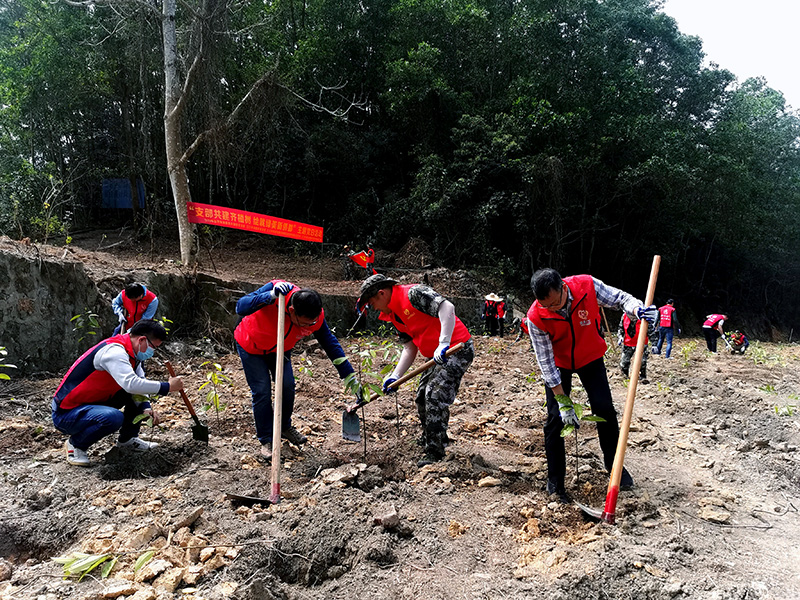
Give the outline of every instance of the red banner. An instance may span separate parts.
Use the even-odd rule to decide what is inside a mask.
[[[214,225],[307,241],[323,243],[323,228],[289,220],[272,217],[252,212],[193,202],[187,202],[188,218],[189,222]]]

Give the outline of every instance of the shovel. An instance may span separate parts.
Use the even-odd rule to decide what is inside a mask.
[[[375,393],[369,398],[363,401],[360,401],[346,407],[342,414],[342,435],[343,439],[356,442],[361,441],[361,426],[359,417],[355,410],[379,398],[382,394]],[[389,386],[389,389],[397,389],[400,385],[422,373],[432,367],[436,363],[432,358],[422,365],[399,378]],[[445,356],[448,357],[462,349],[464,344],[461,342],[450,348],[446,351]]]
[[[602,511],[577,503],[578,507],[589,516],[611,524],[615,524],[615,513],[628,438],[638,382],[640,369],[645,349],[648,345],[647,338],[647,327],[642,326],[639,331],[625,406],[619,437],[606,497],[605,505]],[[661,256],[655,255],[653,261],[647,293],[644,306],[650,306],[653,301]]]
[[[284,294],[278,293],[278,314],[276,348],[275,388],[274,403],[273,435],[271,469],[271,487],[270,502],[276,504],[280,502],[281,452],[282,403],[283,389],[285,321],[286,299]]]
[[[209,431],[208,426],[202,423],[197,416],[193,407],[184,390],[180,391],[181,396],[189,411],[194,421],[192,428],[193,439],[207,444],[209,440]],[[175,371],[169,361],[165,361],[165,365],[171,377],[176,377]]]

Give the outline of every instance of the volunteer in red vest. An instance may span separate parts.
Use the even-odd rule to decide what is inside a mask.
[[[724,322],[728,320],[728,316],[723,314],[712,314],[707,316],[702,328],[706,341],[708,350],[713,353],[717,353],[717,339],[723,335],[724,335],[723,326]]]
[[[453,304],[426,285],[403,285],[381,274],[369,276],[362,284],[357,306],[359,312],[367,305],[381,313],[379,319],[393,324],[399,332],[403,348],[400,358],[392,373],[384,379],[383,390],[390,393],[389,386],[406,373],[419,353],[427,359],[433,358],[436,364],[422,374],[417,390],[416,403],[423,432],[421,443],[425,450],[424,456],[417,463],[420,468],[444,459],[448,439],[449,407],[454,402],[463,376],[475,357],[470,332],[456,315]],[[465,347],[448,357],[444,355],[451,346],[463,342]]]
[[[547,268],[535,272],[530,283],[536,299],[527,313],[530,335],[545,383],[547,417],[544,429],[545,449],[548,465],[547,492],[558,496],[561,503],[570,501],[564,485],[566,468],[564,441],[560,434],[564,425],[579,426],[579,421],[569,399],[573,372],[577,374],[586,392],[593,415],[601,417],[606,421],[597,423],[598,436],[607,471],[612,469],[619,433],[617,415],[613,405],[603,357],[607,347],[601,329],[600,306],[622,310],[632,317],[654,322],[658,314],[655,306],[644,307],[641,301],[588,275],[578,275],[562,279],[557,271]],[[624,468],[620,484],[622,489],[629,489],[634,484],[631,475]]]
[[[295,382],[290,359],[292,348],[302,339],[310,335],[314,336],[335,366],[341,379],[355,371],[347,359],[336,365],[336,359],[345,358],[345,353],[326,322],[320,295],[313,289],[301,288],[284,280],[273,280],[237,301],[236,313],[242,317],[234,332],[237,351],[240,357],[247,382],[251,390],[256,435],[261,445],[261,453],[266,459],[272,456],[273,414],[271,387],[276,371],[278,308],[277,297],[280,293],[286,297],[286,310],[284,328],[284,349],[283,364],[281,437],[298,447],[307,442],[306,437],[291,424],[295,398]]]
[[[153,319],[159,305],[159,301],[155,294],[140,283],[134,283],[125,287],[112,302],[112,309],[119,319],[119,323],[114,331],[114,335],[131,329],[138,320],[145,319]]]
[[[151,406],[149,402],[135,402],[133,395],[163,395],[183,389],[182,378],[174,377],[162,382],[146,379],[141,364],[150,358],[166,337],[166,332],[161,324],[152,320],[139,320],[128,333],[117,335],[102,341],[85,352],[70,368],[57,389],[51,404],[53,423],[58,430],[71,436],[64,444],[68,463],[79,466],[91,466],[87,451],[94,444],[107,435],[120,431],[116,446],[139,452],[150,450],[159,444],[138,439],[141,422],[134,424],[134,418],[141,414],[152,416],[154,426],[161,421],[160,415]]]
[[[485,296],[481,318],[484,322],[484,335],[491,336],[497,335],[498,331],[499,307],[503,299],[493,292]]]
[[[680,335],[681,331],[673,299],[669,299],[665,305],[659,308],[659,324],[657,345],[653,349],[653,354],[660,354],[665,339],[667,343],[664,358],[671,359],[671,354],[673,338],[675,331]]]
[[[629,377],[629,372],[631,361],[634,356],[642,320],[630,318],[627,313],[624,312],[619,324],[617,334],[617,345],[621,347],[620,369],[625,378]],[[640,375],[639,382],[643,384],[649,383],[646,374],[647,361],[649,352],[645,351],[642,356],[642,362],[640,368]]]
[[[506,314],[506,304],[503,298],[501,297],[497,304],[497,315],[499,330],[499,337],[504,337],[504,330]]]

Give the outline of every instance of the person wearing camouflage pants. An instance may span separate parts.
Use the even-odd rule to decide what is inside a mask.
[[[379,319],[392,323],[399,332],[403,350],[395,369],[382,383],[385,393],[396,391],[389,387],[405,373],[414,361],[418,353],[435,361],[436,365],[422,375],[416,401],[423,432],[422,439],[426,454],[416,463],[421,467],[444,459],[449,417],[449,407],[454,401],[462,378],[474,357],[474,348],[469,331],[456,315],[453,304],[426,285],[403,285],[381,274],[374,274],[362,282],[357,308],[360,312],[368,305],[381,313]],[[450,345],[465,344],[459,351],[448,357],[446,353]]]

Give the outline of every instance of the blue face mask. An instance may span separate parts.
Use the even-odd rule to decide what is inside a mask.
[[[136,352],[136,358],[138,361],[142,362],[150,358],[154,355],[155,349],[148,346],[145,352]]]

